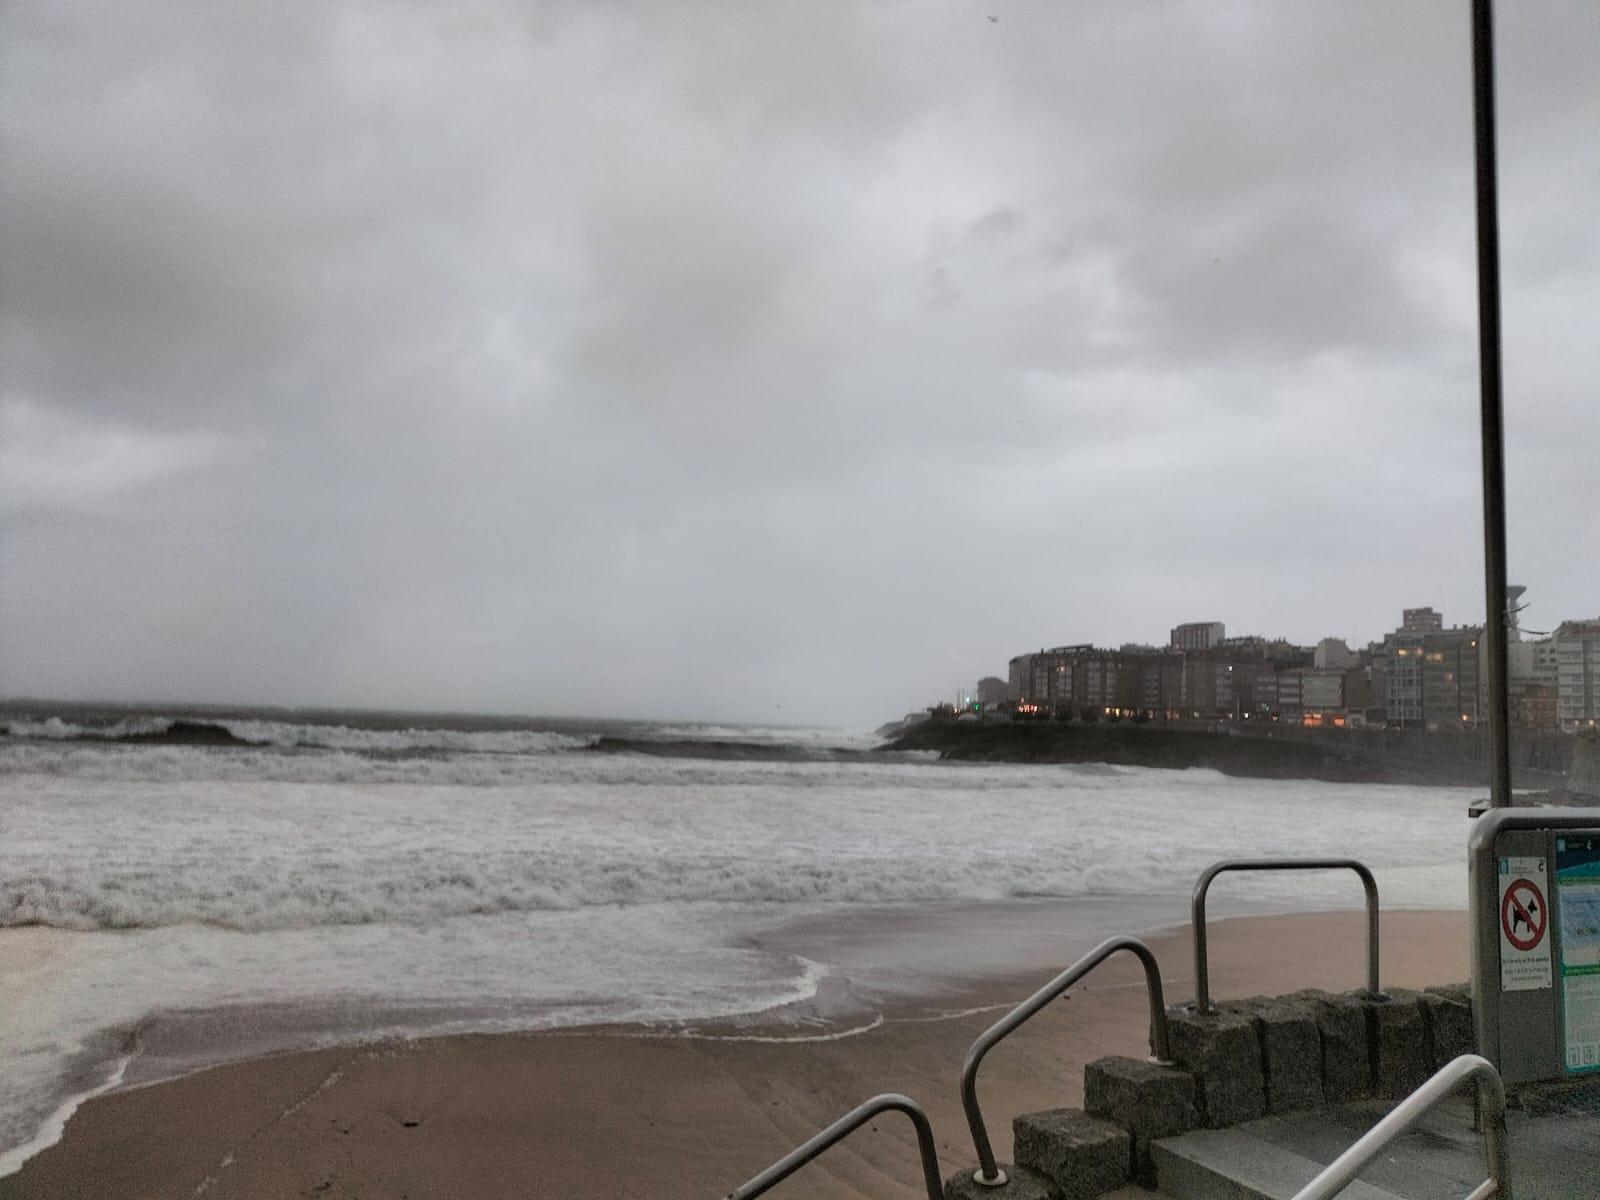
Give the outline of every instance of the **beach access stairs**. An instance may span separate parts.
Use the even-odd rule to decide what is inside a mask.
[[[1204,1015],[1182,1006],[1166,1010],[1171,1064],[1129,1057],[1105,1057],[1084,1067],[1084,1106],[1018,1115],[1012,1122],[1013,1162],[997,1164],[1007,1181],[997,1186],[981,1181],[982,1167],[959,1170],[943,1182],[945,1200],[1088,1200],[1157,1195],[1177,1200],[1290,1200],[1403,1098],[1472,1050],[1469,990],[1460,985],[1418,992],[1392,991],[1380,1000],[1362,992],[1339,994],[1315,991],[1220,1004]],[[1473,1130],[1472,1104],[1452,1101],[1437,1109],[1388,1156],[1340,1193],[1352,1200],[1460,1200],[1485,1180],[1482,1137]],[[1600,1192],[1547,1192],[1550,1196],[1595,1197]]]
[[[1378,895],[1370,870],[1349,858],[1220,861],[1203,872],[1194,890],[1192,913],[1196,992],[1191,1004],[1166,1006],[1159,967],[1148,947],[1134,937],[1110,937],[996,1022],[972,1044],[963,1066],[960,1095],[978,1161],[941,1180],[931,1127],[915,1100],[893,1093],[871,1099],[729,1194],[726,1200],[753,1200],[883,1111],[904,1111],[916,1131],[927,1200],[1131,1200],[1154,1195],[1174,1200],[1510,1200],[1600,1200],[1600,1080],[1524,1089],[1508,1118],[1504,1085],[1494,1066],[1475,1052],[1471,989],[1465,984],[1417,990],[1379,988]],[[1347,994],[1308,990],[1288,995],[1213,1003],[1208,988],[1205,905],[1210,882],[1226,871],[1350,869],[1360,877],[1368,903],[1367,987]],[[1084,1067],[1083,1106],[1017,1115],[1012,1121],[1012,1162],[998,1162],[979,1101],[977,1077],[985,1054],[1109,957],[1133,953],[1144,967],[1150,1014],[1150,1058],[1106,1056]],[[1460,1095],[1469,1084],[1477,1088],[1469,1102]]]

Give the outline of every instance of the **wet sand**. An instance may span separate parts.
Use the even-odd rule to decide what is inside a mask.
[[[0,1182],[0,1199],[83,1197],[321,1197],[372,1200],[507,1196],[592,1200],[686,1200],[720,1196],[857,1102],[879,1091],[906,1091],[928,1108],[945,1174],[973,1160],[956,1088],[964,1050],[986,1026],[1068,962],[933,990],[935,994],[882,996],[874,1007],[855,997],[831,1012],[814,1008],[715,1026],[638,1027],[440,1038],[267,1057],[202,1071],[174,1081],[114,1092],[87,1102],[69,1121],[63,1139]],[[1121,954],[989,1056],[979,1089],[998,1150],[1009,1157],[1009,1120],[1015,1113],[1081,1102],[1081,1067],[1102,1054],[1146,1054],[1147,1012],[1138,964]],[[1213,992],[1218,998],[1317,987],[1348,989],[1362,982],[1364,921],[1356,912],[1216,921],[1210,931]],[[831,1200],[911,1200],[920,1195],[910,1124],[890,1113],[770,1194]],[[1409,987],[1458,981],[1468,975],[1467,918],[1462,912],[1391,912],[1383,917],[1384,983]],[[1193,994],[1189,938],[1184,931],[1147,938],[1162,964],[1170,1003]]]

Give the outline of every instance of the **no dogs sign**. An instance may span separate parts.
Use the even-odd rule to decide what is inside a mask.
[[[1548,935],[1549,919],[1545,862],[1542,857],[1507,857],[1499,859],[1501,990],[1548,989],[1552,987],[1552,960]]]

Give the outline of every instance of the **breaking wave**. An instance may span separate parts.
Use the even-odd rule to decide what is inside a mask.
[[[173,725],[173,718],[149,716],[130,717],[99,725],[83,725],[53,716],[42,721],[20,718],[0,722],[0,734],[17,739],[52,741],[85,740],[114,741],[163,733]]]
[[[406,857],[381,862],[302,865],[285,861],[207,867],[195,861],[171,870],[57,870],[0,880],[0,927],[42,926],[67,930],[132,929],[198,924],[249,932],[336,925],[394,924],[425,925],[453,917],[667,903],[721,902],[784,905],[870,904],[1047,897],[1118,890],[1110,873],[1051,861],[1009,862],[1002,874],[988,860],[948,861],[936,870],[924,861],[865,855],[848,864],[731,862],[721,855],[697,861],[680,859],[573,861],[562,855],[430,855],[425,864]]]
[[[1241,837],[1226,813],[1195,822],[1190,843],[1161,845],[1144,836],[1047,826],[1048,792],[1014,793],[1009,803],[1033,837],[985,831],[981,815],[936,814],[921,806],[869,813],[865,822],[843,812],[823,816],[832,787],[775,799],[772,808],[814,808],[812,820],[831,821],[835,830],[708,830],[734,814],[685,811],[679,819],[627,812],[551,814],[579,829],[534,821],[522,826],[493,813],[484,820],[476,847],[437,809],[395,811],[384,825],[380,813],[325,814],[320,830],[311,811],[296,807],[255,820],[181,801],[162,827],[102,839],[81,857],[21,854],[0,865],[0,927],[42,926],[73,931],[149,929],[191,924],[247,932],[377,924],[425,928],[453,918],[609,909],[622,910],[707,903],[820,911],[834,906],[1186,894],[1197,874],[1227,846],[1246,857],[1281,852],[1319,820],[1302,805],[1288,804],[1282,817]],[[1414,808],[1406,814],[1425,836],[1393,824],[1362,839],[1365,859],[1379,872],[1428,862],[1459,814]],[[1298,907],[1341,907],[1361,900],[1347,878],[1300,877],[1289,887],[1262,876],[1229,880],[1230,897],[1266,901],[1292,894]],[[1386,904],[1451,907],[1461,901],[1451,880],[1408,871],[1404,888],[1384,884]],[[462,789],[438,788],[441,805],[459,801]]]
[[[332,724],[292,723],[267,720],[136,716],[101,725],[74,723],[54,716],[42,721],[16,719],[0,723],[0,733],[24,741],[103,743],[147,745],[267,747],[279,749],[320,749],[362,753],[395,754],[413,753],[542,754],[590,746],[593,737],[546,730],[470,730],[437,728],[374,729]]]
[[[94,741],[0,741],[0,776],[14,773],[110,782],[179,782],[183,781],[423,785],[501,787],[535,783],[650,785],[675,788],[724,786],[738,782],[810,785],[826,775],[840,776],[872,770],[892,772],[939,762],[937,751],[820,754],[803,758],[730,755],[704,758],[624,753],[603,754],[555,753],[589,747],[589,739],[570,738],[569,743],[531,754],[361,751],[314,748],[303,752],[268,746],[242,745],[217,754],[212,747],[175,743],[161,744]],[[926,785],[982,789],[986,785],[971,771],[957,766],[949,776],[931,778]],[[1098,767],[1070,767],[1087,773]]]
[[[0,746],[0,927],[40,926],[67,930],[156,929],[189,924],[250,932],[385,924],[424,928],[452,918],[696,903],[812,907],[1183,892],[1214,858],[1282,853],[1310,842],[1338,851],[1374,850],[1373,866],[1431,861],[1465,805],[1459,796],[1385,787],[1223,779],[1214,772],[1095,766],[948,764],[747,730],[653,729],[641,725],[597,730],[384,728],[227,718],[138,717],[101,725],[13,722]],[[155,741],[171,737],[235,739],[221,745]]]
[[[839,747],[814,743],[804,744],[787,743],[771,740],[669,736],[635,737],[600,734],[588,748],[599,753],[640,754],[661,757],[692,758],[717,760],[786,762],[872,760],[883,757],[872,749]],[[938,752],[924,752],[936,758]]]

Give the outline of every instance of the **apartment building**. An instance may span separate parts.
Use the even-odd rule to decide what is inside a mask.
[[[1568,621],[1560,625],[1553,636],[1556,665],[1556,704],[1558,725],[1563,732],[1571,732],[1600,726],[1600,619],[1589,621]]]
[[[1196,622],[1181,624],[1170,631],[1169,648],[1185,652],[1204,651],[1219,646],[1225,639],[1225,628],[1223,622]]]
[[[1481,628],[1470,625],[1443,629],[1441,616],[1430,608],[1405,610],[1401,626],[1373,648],[1375,702],[1387,724],[1438,729],[1471,727],[1479,719],[1480,695]]]

